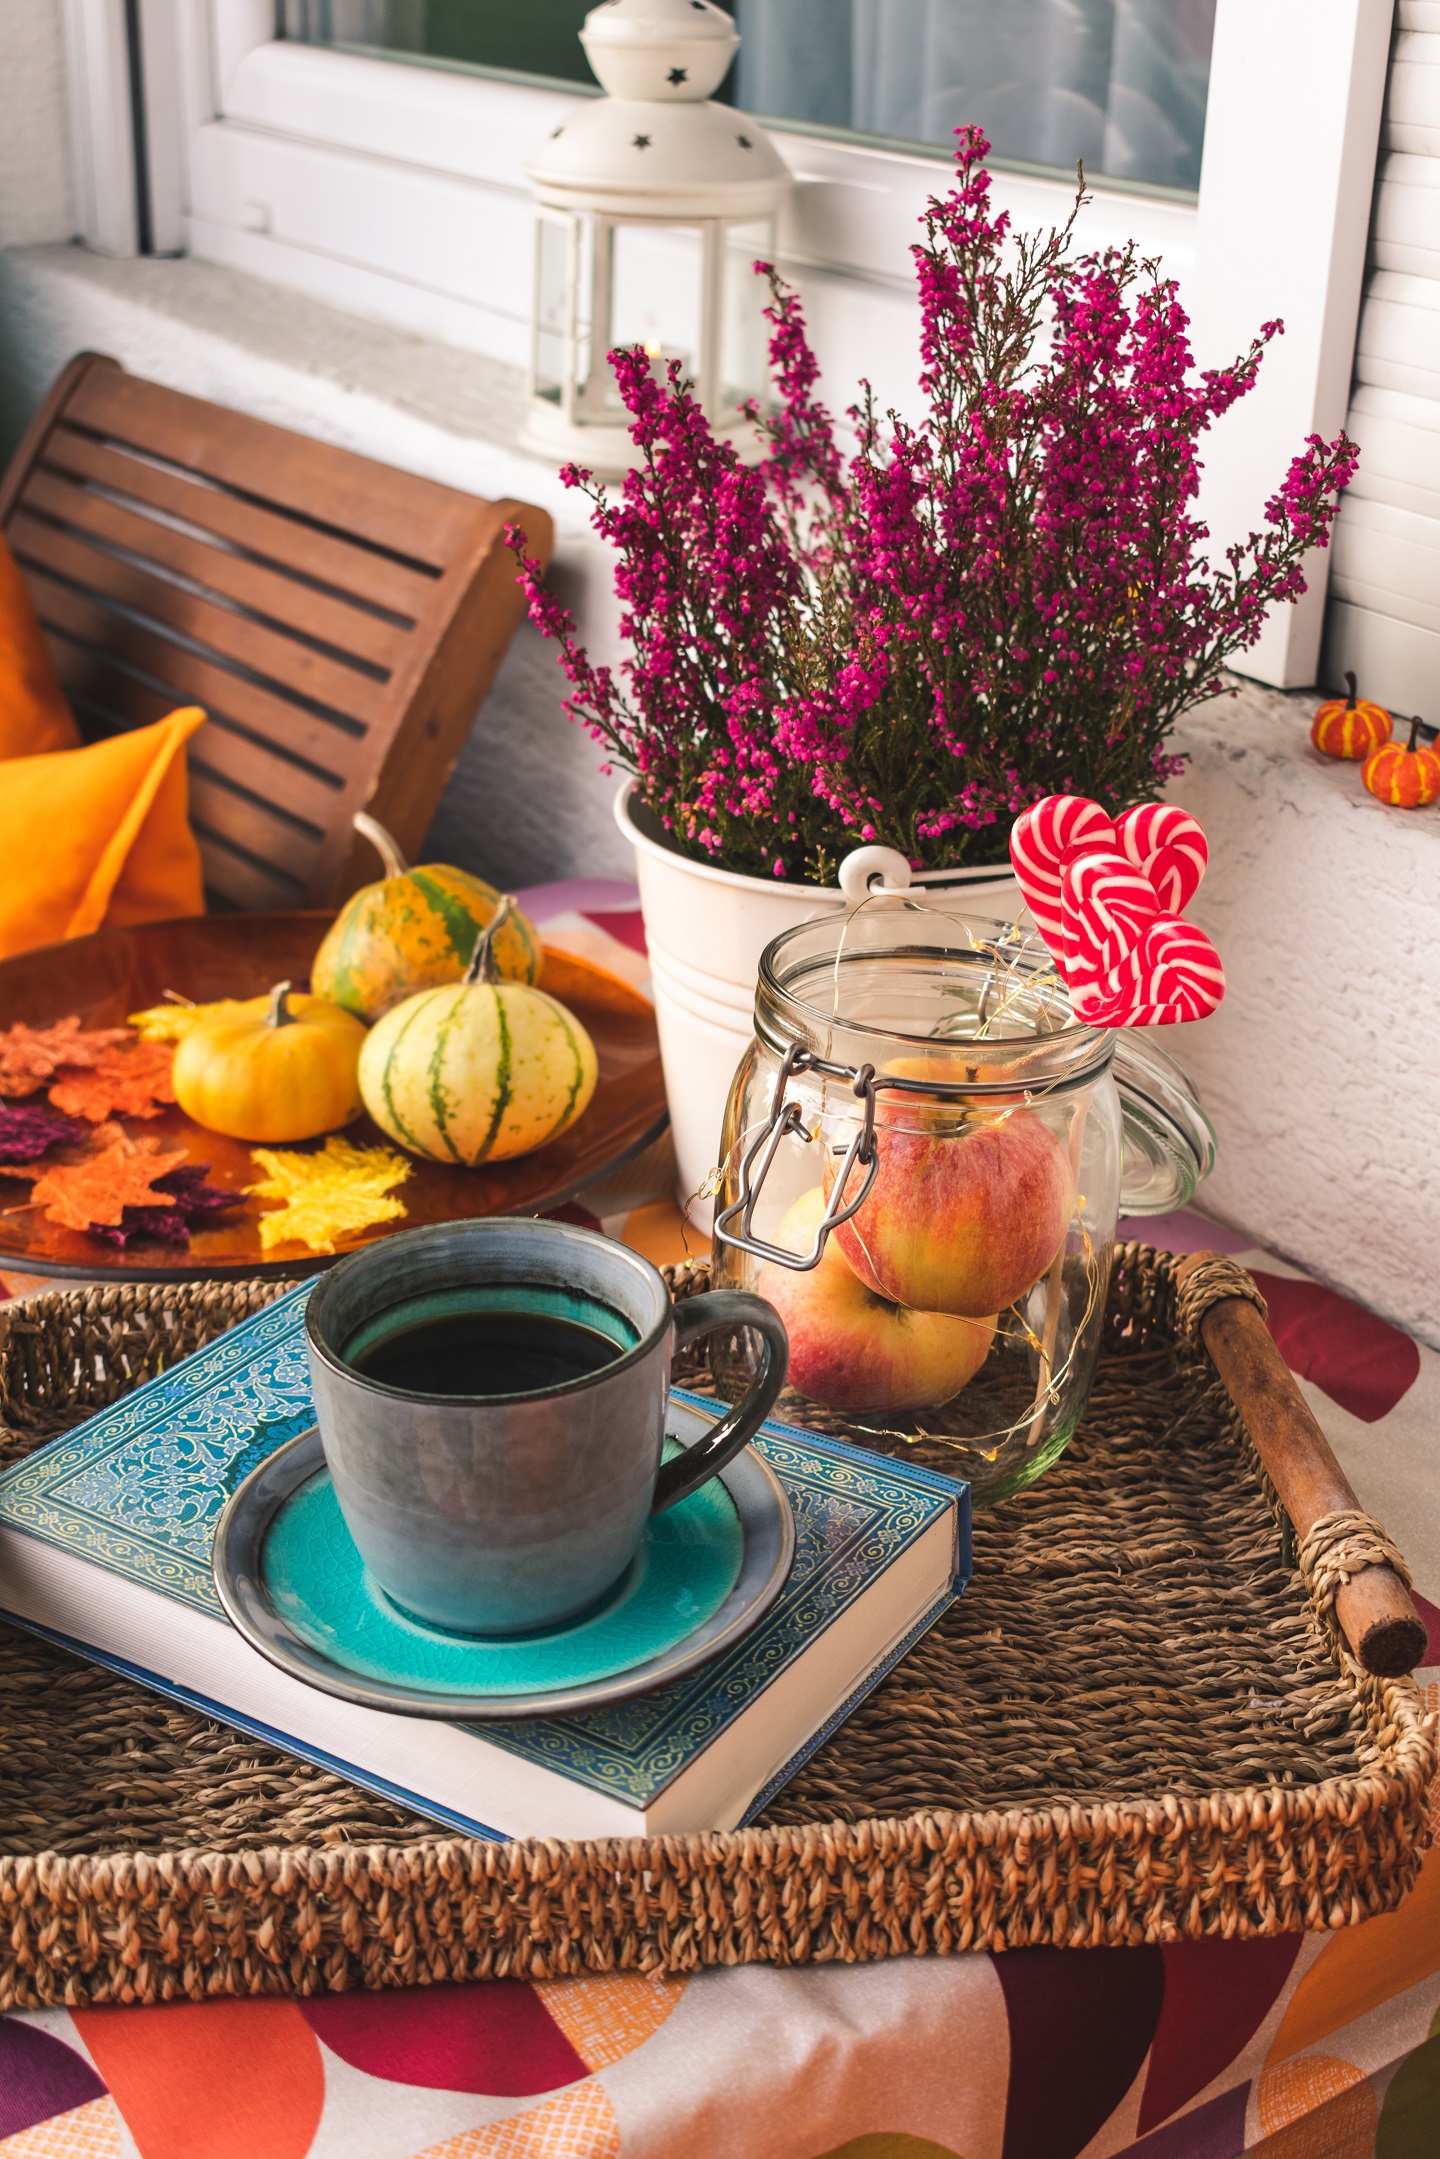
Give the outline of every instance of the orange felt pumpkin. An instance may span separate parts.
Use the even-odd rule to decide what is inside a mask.
[[[1417,747],[1420,720],[1417,716],[1411,723],[1408,743],[1404,749],[1394,742],[1383,744],[1366,761],[1362,769],[1362,777],[1365,787],[1382,802],[1409,809],[1426,805],[1440,797],[1440,755],[1433,746]]]
[[[1393,722],[1390,713],[1378,704],[1357,698],[1357,677],[1348,670],[1344,677],[1348,693],[1346,700],[1334,699],[1322,703],[1315,713],[1311,730],[1312,743],[1324,754],[1341,759],[1364,760],[1391,739]]]

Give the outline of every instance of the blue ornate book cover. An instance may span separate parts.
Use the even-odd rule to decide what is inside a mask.
[[[0,1522],[147,1587],[212,1620],[226,1623],[213,1587],[209,1559],[215,1523],[230,1494],[268,1453],[314,1423],[301,1320],[310,1284],[303,1285],[0,1476]],[[636,1807],[644,1807],[892,1561],[952,1506],[958,1507],[956,1594],[971,1571],[969,1489],[914,1465],[900,1464],[830,1438],[771,1423],[754,1443],[784,1484],[796,1519],[795,1566],[779,1601],[749,1635],[713,1662],[634,1700],[570,1715],[464,1727],[485,1741]],[[274,1734],[304,1752],[303,1734]],[[854,1705],[855,1696],[828,1722],[827,1731]]]

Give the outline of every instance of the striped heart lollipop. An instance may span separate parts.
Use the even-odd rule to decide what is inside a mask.
[[[1091,1025],[1134,1027],[1185,1022],[1203,1018],[1216,1009],[1226,993],[1223,965],[1211,941],[1197,927],[1170,913],[1157,914],[1127,958],[1102,986],[1079,989],[1073,1001],[1077,1015]]]
[[[1017,818],[1010,837],[1010,854],[1016,877],[1045,943],[1059,962],[1063,935],[1061,873],[1068,855],[1091,847],[1115,850],[1118,844],[1116,828],[1100,805],[1084,797],[1052,795],[1031,806]]]
[[[1145,804],[1126,811],[1114,822],[1089,798],[1055,795],[1031,806],[1012,827],[1010,850],[1015,873],[1042,936],[1070,989],[1076,1015],[1094,1026],[1164,1025],[1203,1017],[1219,1005],[1225,990],[1223,967],[1211,941],[1180,915],[1200,885],[1208,862],[1208,845],[1198,821],[1173,804]]]
[[[1061,950],[1056,956],[1071,989],[1096,988],[1114,974],[1130,956],[1161,909],[1151,880],[1113,847],[1080,854],[1065,863],[1061,874],[1062,922]]]
[[[1198,821],[1174,804],[1143,804],[1126,811],[1115,821],[1120,848],[1130,861],[1147,875],[1164,910],[1180,915],[1198,890],[1208,863],[1208,842]]]

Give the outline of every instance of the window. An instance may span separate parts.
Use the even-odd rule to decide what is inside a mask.
[[[1260,384],[1207,443],[1201,512],[1217,549],[1243,538],[1306,433],[1333,433],[1345,420],[1395,0],[955,0],[733,0],[745,41],[731,83],[736,98],[769,113],[795,182],[777,223],[780,268],[800,286],[828,386],[838,402],[865,375],[884,405],[914,398],[916,355],[912,242],[952,121],[980,118],[1001,150],[993,198],[1021,230],[1052,224],[1070,211],[1076,149],[1099,180],[1078,232],[1090,248],[1133,242],[1179,281],[1199,365],[1227,364],[1268,316],[1283,316],[1287,334],[1268,354]],[[525,161],[587,90],[572,37],[584,0],[126,0],[140,31],[141,89],[133,100],[121,8],[69,9],[71,79],[88,238],[110,253],[134,252],[138,234],[195,254],[522,369],[530,352],[535,220]],[[1328,558],[1318,558],[1305,601],[1272,617],[1246,667],[1268,682],[1315,680]],[[546,484],[506,443],[503,493]]]
[[[1199,181],[1215,0],[733,0],[743,44],[724,93],[757,115],[898,146],[948,146],[958,123],[977,120],[1009,165],[1071,171],[1079,159],[1092,174],[1194,192]],[[577,38],[589,0],[285,0],[285,34],[299,42],[428,57],[573,84],[594,85]]]

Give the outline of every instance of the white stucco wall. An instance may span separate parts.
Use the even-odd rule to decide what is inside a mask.
[[[1210,870],[1190,912],[1215,940],[1227,968],[1228,998],[1207,1022],[1167,1031],[1167,1046],[1190,1068],[1220,1135],[1220,1159],[1201,1197],[1206,1209],[1440,1348],[1440,807],[1406,812],[1381,805],[1361,787],[1359,765],[1323,758],[1308,743],[1313,694],[1284,695],[1245,683],[1237,696],[1200,707],[1182,723],[1177,744],[1193,761],[1171,793],[1202,821],[1212,846]]]
[[[0,246],[13,247],[67,239],[75,229],[69,150],[69,126],[61,0],[0,0]]]

